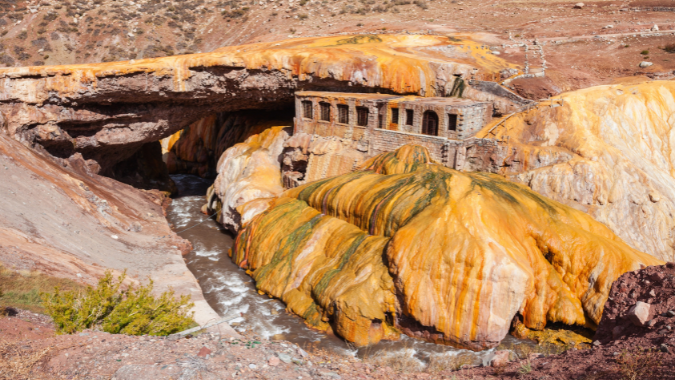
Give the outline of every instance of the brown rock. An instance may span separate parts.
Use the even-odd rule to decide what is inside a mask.
[[[492,359],[490,363],[492,367],[499,367],[504,366],[508,364],[510,360],[509,361],[510,352],[507,350],[498,350],[500,351],[495,351],[495,355]]]
[[[198,353],[197,356],[202,357],[202,358],[207,356],[208,355],[212,353],[212,351],[206,347],[202,347]]]
[[[634,325],[642,327],[649,321],[649,317],[650,313],[651,305],[640,301],[638,301],[628,312],[627,316]]]
[[[278,357],[274,356],[273,356],[269,359],[268,364],[271,366],[276,366],[280,364],[280,361]]]

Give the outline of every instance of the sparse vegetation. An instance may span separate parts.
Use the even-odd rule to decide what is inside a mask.
[[[618,370],[621,375],[623,380],[635,380],[652,378],[653,373],[661,364],[661,353],[654,349],[644,349],[639,347],[632,350],[624,350],[619,356],[618,361],[617,359]]]
[[[44,308],[41,303],[40,293],[50,291],[57,287],[69,291],[78,291],[86,287],[74,281],[50,276],[38,272],[20,271],[11,270],[0,265],[0,284],[2,284],[2,294],[0,294],[0,306],[5,307],[13,307],[27,310],[38,313],[44,313]]]
[[[48,359],[53,348],[49,347],[40,350],[34,351],[22,343],[10,343],[0,340],[0,373],[3,379],[22,379],[35,378],[30,375],[33,368],[46,362]]]
[[[649,55],[649,51],[648,50],[644,50],[639,53],[642,55]]]
[[[669,53],[675,53],[675,43],[670,43],[664,46],[663,50]]]
[[[300,20],[304,20],[308,19],[309,16],[306,14],[299,14],[298,17]]]
[[[470,355],[465,355],[459,354],[457,355],[431,355],[429,358],[429,362],[426,369],[426,372],[435,373],[449,370],[454,371],[462,369],[466,365],[472,364],[472,361]]]
[[[73,333],[84,329],[98,327],[109,333],[122,333],[132,335],[167,335],[184,330],[195,323],[189,310],[193,305],[190,301],[190,296],[182,296],[176,299],[173,289],[156,298],[151,294],[153,289],[153,281],[136,288],[132,286],[125,290],[122,289],[122,283],[127,275],[123,274],[115,281],[111,272],[107,271],[96,288],[89,287],[84,291],[69,291],[63,292],[57,287],[53,293],[42,293],[43,305],[46,311],[53,319],[59,333]]]

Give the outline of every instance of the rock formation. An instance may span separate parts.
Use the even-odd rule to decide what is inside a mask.
[[[10,135],[29,144],[41,144],[53,155],[66,158],[78,151],[86,158],[97,161],[103,174],[108,174],[114,164],[128,159],[144,144],[162,139],[211,114],[247,109],[277,109],[291,104],[294,92],[299,89],[326,89],[348,91],[377,91],[414,94],[428,96],[452,94],[453,86],[473,79],[487,81],[500,79],[501,71],[515,66],[490,53],[487,47],[462,36],[453,37],[408,35],[362,35],[318,38],[302,38],[279,42],[225,47],[208,53],[120,62],[63,66],[8,68],[0,69],[0,109],[7,121],[5,128]],[[469,86],[468,91],[479,97],[495,98],[488,92]],[[507,111],[510,100],[504,99],[499,102]]]
[[[179,294],[190,294],[195,304],[195,320],[201,324],[218,317],[203,297],[200,286],[181,257],[192,249],[190,243],[172,232],[163,214],[163,209],[170,201],[161,192],[138,190],[114,180],[91,173],[85,160],[78,154],[66,160],[53,159],[45,152],[39,153],[0,133],[0,228],[0,260],[5,266],[21,270],[37,270],[54,276],[69,278],[94,285],[107,268],[117,273],[127,269],[130,281],[146,281],[149,275],[155,282],[155,290],[160,293],[171,287]]]
[[[233,233],[237,233],[243,223],[247,223],[250,219],[266,209],[270,200],[280,195],[284,190],[281,179],[281,169],[279,159],[284,148],[284,144],[289,136],[288,128],[282,127],[270,128],[259,134],[251,136],[244,142],[236,145],[226,151],[219,159],[217,169],[219,174],[212,187],[209,191],[207,209],[212,212],[219,212],[218,221]]]
[[[504,142],[501,154],[486,158],[486,169],[506,175],[509,179],[526,184],[538,193],[586,212],[607,226],[632,247],[665,260],[673,260],[675,256],[675,160],[673,153],[673,122],[675,115],[675,81],[652,81],[633,85],[612,85],[595,87],[564,94],[529,111],[515,115],[496,127],[487,127],[479,137],[492,137]]]
[[[233,260],[254,277],[259,290],[284,301],[289,309],[317,328],[334,332],[358,345],[372,344],[382,339],[395,339],[400,332],[434,341],[476,349],[494,347],[507,334],[513,317],[520,312],[526,327],[541,330],[549,322],[594,326],[599,322],[612,282],[623,273],[661,262],[628,246],[608,228],[582,212],[546,198],[521,185],[510,182],[498,175],[482,173],[463,173],[433,163],[424,148],[405,146],[396,151],[371,158],[357,171],[307,184],[287,191],[270,203],[269,209],[256,216],[239,231],[232,253]]]
[[[675,260],[675,175],[675,162],[671,152],[672,120],[675,114],[675,81],[653,81],[640,84],[601,86],[564,94],[552,100],[542,102],[532,109],[495,120],[473,139],[463,141],[466,149],[448,154],[461,153],[461,166],[459,158],[454,160],[455,167],[464,171],[481,171],[501,174],[510,180],[525,184],[542,195],[586,212],[607,226],[632,247],[664,260]],[[370,157],[356,140],[297,134],[288,141],[284,159],[284,185],[289,187],[349,172]],[[480,145],[489,141],[492,145]]]
[[[254,110],[214,114],[194,122],[183,130],[165,139],[166,155],[165,161],[170,173],[181,173],[198,175],[207,178],[215,178],[217,174],[216,164],[226,149],[247,139],[252,135],[260,133],[273,126],[293,126],[293,115],[282,111],[270,111]]]

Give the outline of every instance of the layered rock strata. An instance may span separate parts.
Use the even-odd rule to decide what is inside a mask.
[[[452,95],[455,86],[473,79],[487,81],[499,80],[504,70],[512,70],[515,66],[492,54],[487,47],[471,40],[470,36],[363,35],[317,38],[301,38],[278,42],[225,47],[209,53],[121,62],[63,66],[8,68],[0,69],[0,110],[8,120],[5,128],[10,135],[29,144],[41,144],[53,155],[66,158],[77,152],[98,162],[104,175],[118,162],[128,159],[144,144],[165,138],[208,115],[245,109],[278,109],[292,104],[294,92],[299,89],[328,89],[334,91],[377,91],[434,96]],[[502,99],[499,94],[478,89],[482,97]]]
[[[550,322],[593,326],[599,322],[612,282],[623,273],[662,262],[628,246],[608,228],[582,212],[546,198],[521,185],[510,182],[497,175],[482,173],[462,173],[431,162],[429,153],[421,147],[405,146],[396,151],[371,158],[357,171],[311,183],[286,191],[240,230],[232,251],[232,259],[254,277],[259,290],[284,301],[289,309],[318,329],[331,330],[358,345],[372,344],[382,339],[394,339],[402,332],[437,342],[477,349],[493,347],[507,334],[513,317],[520,313],[527,328],[542,329]]]

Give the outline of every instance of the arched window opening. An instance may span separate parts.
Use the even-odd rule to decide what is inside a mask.
[[[425,111],[423,115],[422,133],[427,135],[438,136],[438,131],[439,119],[437,114],[433,111]]]

